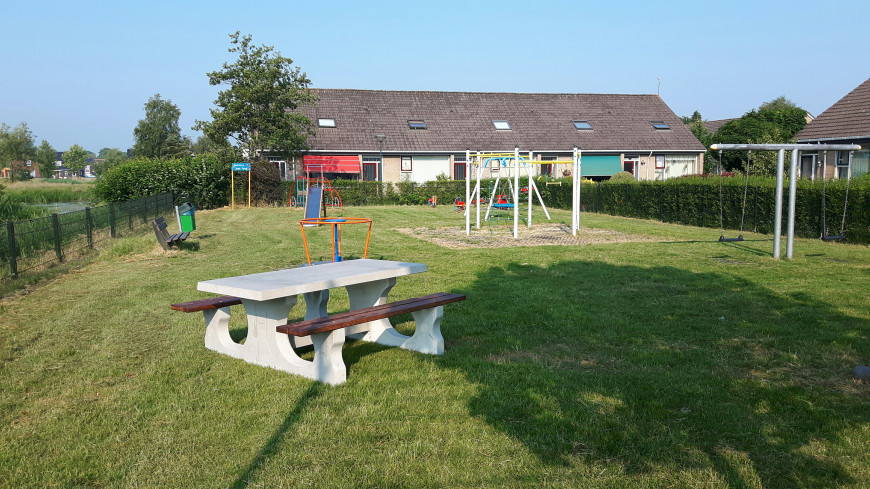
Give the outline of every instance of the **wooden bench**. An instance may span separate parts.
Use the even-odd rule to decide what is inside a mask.
[[[443,314],[441,306],[466,299],[465,295],[449,293],[437,293],[426,296],[398,301],[306,320],[276,327],[277,332],[297,337],[301,337],[328,332],[412,312],[417,328],[413,337],[409,338],[402,336],[403,342],[394,346],[404,347],[419,346],[422,341],[428,342],[435,340],[424,352],[439,354],[443,353],[443,339],[440,333],[440,319]],[[436,313],[430,318],[423,316],[422,312],[429,310]],[[421,350],[414,348],[417,352]]]
[[[207,310],[217,309],[241,304],[243,302],[239,298],[231,296],[222,296],[220,297],[215,297],[175,304],[170,305],[171,309],[183,312],[197,312]]]
[[[206,331],[204,341],[205,347],[214,351],[223,352],[238,346],[229,334],[230,306],[242,304],[242,299],[231,296],[220,296],[182,303],[172,304],[170,308],[177,311],[186,312],[202,312],[206,323]]]
[[[177,245],[188,238],[189,232],[178,233],[170,235],[167,230],[167,225],[163,217],[159,216],[151,222],[159,244],[164,250],[168,250],[170,246]]]

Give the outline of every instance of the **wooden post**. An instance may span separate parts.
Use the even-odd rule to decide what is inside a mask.
[[[89,207],[85,207],[85,222],[87,238],[88,247],[92,249],[93,247],[93,226],[91,208]]]
[[[115,208],[114,203],[110,202],[108,204],[109,215],[110,233],[110,238],[116,238],[115,219]]]
[[[63,256],[61,246],[61,236],[59,218],[57,212],[52,215],[52,224],[54,240],[55,248],[56,255],[59,262],[63,262]]]
[[[9,259],[11,276],[15,279],[17,276],[17,255],[15,234],[14,225],[14,221],[8,219],[7,224],[7,238]]]

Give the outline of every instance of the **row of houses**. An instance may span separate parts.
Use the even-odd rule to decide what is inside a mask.
[[[467,169],[466,152],[513,152],[516,147],[524,153],[532,152],[534,160],[541,162],[570,160],[574,146],[582,150],[582,175],[595,180],[606,179],[619,171],[628,171],[640,180],[659,180],[702,172],[705,148],[658,95],[501,93],[357,90],[348,89],[313,89],[320,101],[304,110],[316,125],[316,134],[308,139],[309,148],[299,160],[284,168],[285,178],[307,175],[394,182],[406,180],[421,182],[443,178],[464,179]],[[533,173],[556,177],[570,175],[570,164],[532,164]]]
[[[517,147],[524,153],[532,152],[537,163],[532,173],[556,178],[570,174],[569,165],[544,163],[570,159],[574,147],[582,150],[582,177],[603,181],[619,171],[627,171],[640,180],[657,180],[702,173],[705,148],[658,95],[503,93],[313,89],[320,101],[303,111],[316,123],[316,133],[308,139],[309,149],[290,165],[280,164],[285,178],[309,175],[391,182],[407,181],[422,182],[439,178],[464,179],[467,169],[466,152],[511,152]],[[869,144],[870,140],[870,79],[814,119],[797,136],[798,142]],[[801,153],[801,178],[844,178],[868,173],[869,151]]]

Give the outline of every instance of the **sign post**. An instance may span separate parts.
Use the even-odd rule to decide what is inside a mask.
[[[235,172],[248,172],[248,207],[252,206],[251,205],[251,163],[231,163],[231,193],[232,209],[236,208],[235,207],[235,200],[234,193],[235,195],[234,176]]]

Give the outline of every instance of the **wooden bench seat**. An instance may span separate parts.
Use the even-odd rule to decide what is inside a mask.
[[[159,216],[151,222],[159,244],[164,250],[168,250],[170,246],[177,245],[189,237],[189,232],[184,232],[170,235],[167,230],[167,225],[163,216]]]
[[[465,295],[449,293],[438,293],[430,295],[399,301],[307,320],[276,327],[277,332],[295,336],[308,336],[313,334],[327,332],[376,320],[436,307],[466,299]]]
[[[183,312],[197,312],[206,310],[217,309],[242,304],[241,299],[231,296],[223,296],[219,297],[215,297],[181,303],[170,305],[171,309]]]

